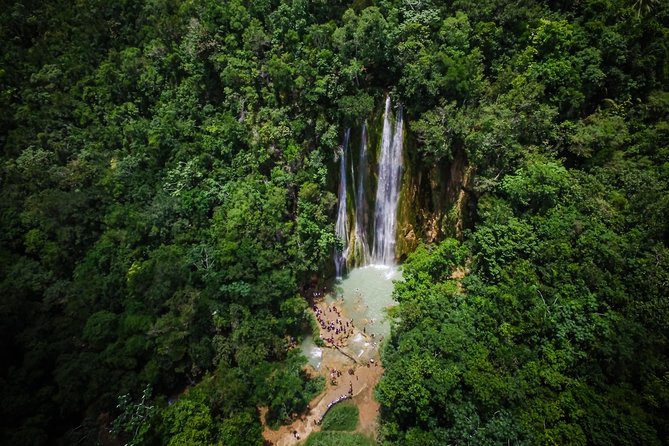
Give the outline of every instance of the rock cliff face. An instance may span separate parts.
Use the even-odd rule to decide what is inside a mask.
[[[431,243],[447,237],[461,238],[463,229],[472,221],[474,199],[468,191],[473,175],[473,167],[469,165],[463,151],[458,151],[451,160],[442,160],[436,163],[428,163],[422,158],[415,139],[411,133],[407,131],[405,145],[405,156],[404,173],[397,218],[398,218],[397,244],[396,255],[400,261],[409,253],[414,250],[420,241]]]
[[[463,151],[457,149],[451,159],[437,162],[429,162],[422,157],[416,138],[411,132],[409,123],[405,122],[402,132],[402,156],[401,183],[396,215],[395,260],[402,261],[421,241],[431,243],[447,237],[461,238],[463,229],[471,223],[475,205],[470,186],[473,175],[473,167],[469,165]],[[379,108],[356,127],[351,128],[345,167],[348,180],[344,186],[346,193],[346,227],[349,237],[345,262],[348,269],[371,262],[370,249],[374,242],[375,232],[375,208],[379,183],[379,171],[385,114],[383,106]],[[341,172],[341,165],[332,167],[331,172]]]

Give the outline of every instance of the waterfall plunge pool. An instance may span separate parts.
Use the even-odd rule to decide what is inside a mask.
[[[328,293],[325,297],[326,303],[343,307],[343,311],[347,318],[352,320],[358,331],[349,341],[344,351],[362,362],[377,357],[380,344],[390,333],[390,323],[387,311],[397,303],[391,298],[394,286],[393,281],[401,279],[401,271],[397,266],[375,265],[369,265],[351,270],[343,279],[336,282],[332,293]],[[338,353],[317,346],[309,334],[304,339],[300,346],[309,363],[315,370],[320,371],[326,356]]]
[[[343,305],[346,314],[360,331],[364,331],[370,337],[374,334],[374,339],[379,340],[388,336],[390,332],[390,323],[387,313],[387,309],[397,304],[392,297],[393,287],[393,281],[401,279],[401,271],[397,266],[377,265],[373,264],[351,270],[342,280],[335,283],[334,292],[328,296],[328,303],[338,302]]]

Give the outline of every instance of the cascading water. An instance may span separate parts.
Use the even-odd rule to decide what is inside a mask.
[[[346,210],[347,198],[347,173],[346,164],[348,147],[350,135],[350,128],[345,131],[344,140],[341,148],[340,159],[340,179],[338,193],[339,200],[337,218],[335,228],[336,235],[342,240],[343,246],[341,251],[337,249],[335,251],[335,258],[336,276],[338,279],[342,277],[343,268],[345,264],[348,253],[349,238],[349,234],[347,226],[347,214]]]
[[[372,250],[368,242],[368,206],[365,190],[367,184],[368,154],[368,144],[367,125],[363,122],[361,128],[361,139],[356,172],[354,169],[354,163],[350,162],[350,175],[355,214],[352,222],[348,221],[347,214],[348,184],[347,157],[350,134],[350,128],[345,132],[343,145],[340,154],[340,179],[338,193],[339,200],[335,234],[343,241],[343,250],[335,252],[336,277],[341,278],[347,264],[357,266],[372,264],[393,266],[395,261],[396,223],[402,168],[403,132],[403,119],[401,107],[397,112],[393,123],[393,116],[390,97],[386,97],[378,169],[376,198],[374,210]]]
[[[386,99],[383,128],[375,209],[374,241],[372,255],[373,262],[377,264],[388,265],[394,264],[395,256],[397,209],[401,182],[403,131],[403,120],[401,107],[397,113],[393,130],[391,123],[391,103],[389,95]]]
[[[363,121],[361,135],[361,143],[359,155],[358,174],[356,191],[355,216],[355,229],[353,246],[354,248],[354,258],[358,264],[366,264],[369,258],[369,249],[367,241],[366,220],[366,211],[367,207],[365,199],[365,181],[367,165],[367,131],[365,123]]]

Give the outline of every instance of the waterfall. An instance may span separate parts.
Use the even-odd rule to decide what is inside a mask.
[[[354,248],[354,258],[358,264],[366,264],[369,257],[369,248],[367,243],[366,214],[367,205],[365,199],[365,183],[366,171],[368,167],[367,162],[367,133],[366,124],[362,122],[361,141],[359,156],[357,185],[356,189],[355,218],[355,239],[353,244]]]
[[[374,229],[374,241],[372,255],[373,263],[388,265],[394,264],[395,258],[396,227],[397,217],[397,211],[401,181],[402,155],[402,138],[403,126],[402,109],[398,110],[393,130],[391,122],[391,103],[390,96],[386,97],[377,188],[375,208]]]
[[[386,97],[378,167],[377,186],[373,220],[373,238],[371,251],[367,240],[369,232],[369,212],[365,188],[368,183],[368,139],[366,122],[362,122],[360,146],[356,170],[353,162],[349,159],[350,172],[347,165],[349,149],[350,129],[346,130],[339,156],[340,164],[338,196],[339,200],[335,230],[336,234],[343,243],[342,251],[335,250],[336,277],[340,279],[347,265],[366,265],[370,263],[385,265],[393,265],[395,261],[397,214],[402,171],[403,119],[401,107],[393,118],[390,97]],[[348,183],[350,177],[352,194],[355,214],[350,221],[347,215]]]
[[[347,173],[346,164],[348,147],[350,135],[350,128],[345,131],[343,143],[339,154],[340,162],[340,178],[338,192],[338,207],[337,218],[335,228],[336,235],[339,237],[343,244],[342,250],[335,249],[335,257],[336,277],[341,278],[346,259],[348,255],[349,235],[347,225],[347,214],[346,210],[347,200]]]

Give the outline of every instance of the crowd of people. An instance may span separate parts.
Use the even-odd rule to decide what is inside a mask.
[[[379,366],[378,362],[373,359],[360,363],[341,350],[347,345],[346,340],[355,333],[355,327],[353,320],[342,316],[343,309],[337,306],[339,301],[329,304],[322,299],[323,293],[314,290],[313,296],[315,301],[312,307],[316,320],[321,330],[321,338],[328,346],[336,347],[356,363],[366,367]],[[319,425],[331,407],[345,400],[353,398],[353,381],[359,382],[360,378],[356,373],[356,368],[355,367],[344,368],[343,371],[348,373],[349,377],[349,385],[346,393],[339,394],[339,396],[330,401],[324,411],[316,422]],[[328,384],[339,390],[345,385],[346,380],[342,378],[344,374],[341,370],[333,367],[328,369],[329,375]],[[362,328],[362,332],[365,336],[375,338],[373,334],[370,335],[366,333],[366,326],[369,322],[363,319]],[[372,319],[371,324],[375,323]],[[343,384],[341,388],[339,384]]]
[[[327,332],[327,335],[321,334],[321,338],[327,343],[334,345],[337,345],[338,338],[342,335],[346,335],[347,336],[353,333],[354,325],[352,321],[346,320],[341,317],[341,311],[337,308],[335,304],[327,305],[326,310],[329,314],[333,313],[337,316],[333,319],[325,317],[324,312],[315,303],[313,306],[313,311],[320,326],[323,331]]]
[[[338,383],[337,379],[342,376],[342,372],[336,368],[332,368],[330,372],[330,381],[333,386],[336,386]]]

